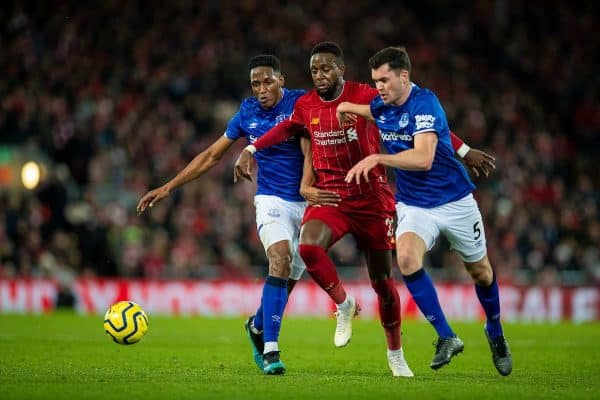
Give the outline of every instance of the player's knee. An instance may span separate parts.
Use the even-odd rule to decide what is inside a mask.
[[[269,275],[276,277],[285,279],[289,278],[291,271],[291,255],[288,253],[279,253],[268,256],[269,262]]]
[[[399,249],[397,252],[397,261],[400,271],[404,275],[409,275],[417,271],[421,267],[420,262],[413,252],[403,250]]]
[[[326,252],[322,247],[313,245],[303,244],[299,244],[299,252],[301,257],[306,265],[308,271],[311,272],[315,267],[318,263],[320,259],[327,256]]]

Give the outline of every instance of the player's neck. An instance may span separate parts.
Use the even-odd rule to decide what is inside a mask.
[[[327,101],[332,101],[338,98],[341,94],[344,88],[345,81],[343,79],[338,82],[338,84],[333,91],[329,93],[323,93],[325,94],[318,93],[322,100]]]
[[[408,81],[404,88],[403,93],[403,94],[395,103],[394,101],[394,105],[399,106],[403,105],[408,99],[412,90],[413,85],[412,82]]]

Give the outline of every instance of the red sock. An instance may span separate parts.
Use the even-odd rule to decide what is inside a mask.
[[[307,267],[307,272],[320,287],[324,289],[336,304],[341,304],[346,298],[346,293],[340,280],[335,266],[327,254],[326,250],[319,246],[312,245],[300,244],[299,247],[300,254]]]
[[[380,319],[386,335],[389,350],[398,350],[401,346],[401,334],[400,330],[401,324],[401,305],[399,295],[393,279],[391,277],[385,280],[373,281],[371,283],[373,288],[377,294],[379,306]]]

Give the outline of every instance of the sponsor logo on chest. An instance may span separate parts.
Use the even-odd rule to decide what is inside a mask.
[[[398,140],[410,142],[413,138],[412,135],[399,133],[400,132],[388,131],[380,131],[380,136],[382,140],[387,142],[390,141],[400,141]]]

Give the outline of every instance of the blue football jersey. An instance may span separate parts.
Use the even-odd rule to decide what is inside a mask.
[[[459,199],[473,191],[475,187],[469,177],[465,168],[455,157],[450,137],[449,128],[445,113],[436,95],[428,89],[423,89],[413,83],[411,92],[406,102],[400,106],[384,104],[380,96],[375,97],[371,104],[371,112],[379,129],[382,141],[387,150],[391,154],[414,148],[414,135],[425,132],[434,131],[438,137],[438,141],[432,167],[429,171],[414,171],[395,169],[397,190],[396,195],[396,200],[409,205],[427,208],[433,208]]]
[[[301,150],[299,137],[293,136],[283,142],[266,149],[256,152],[255,157],[258,165],[257,188],[257,194],[273,195],[289,201],[305,201],[299,193],[299,189],[302,175],[304,157]],[[246,137],[249,143],[253,143],[260,137],[278,123],[288,118],[292,112],[297,99],[304,94],[305,90],[289,90],[284,87],[282,100],[271,109],[264,109],[255,97],[250,97],[243,100],[238,111],[230,120],[224,135],[231,140],[236,140],[241,137]]]

